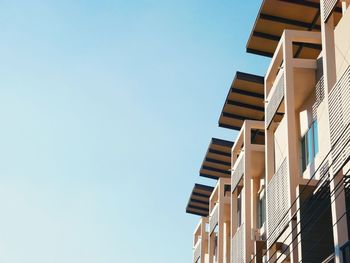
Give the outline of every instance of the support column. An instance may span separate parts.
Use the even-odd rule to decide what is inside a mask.
[[[341,1],[342,3],[342,13],[344,16],[346,12],[348,7],[349,7],[350,3],[350,0],[343,0]]]
[[[295,106],[294,78],[293,57],[293,51],[292,40],[289,36],[287,29],[284,34],[283,51],[284,68],[285,72],[284,84],[285,92],[284,90],[285,98],[284,96],[285,114],[287,128],[286,132],[287,136],[287,169],[289,181],[289,203],[291,206],[296,198],[296,188],[300,172],[300,165],[297,156],[299,139],[297,136],[297,128]],[[286,240],[287,244],[293,243],[289,246],[290,256],[290,262],[299,262],[298,257],[296,240],[292,241],[295,237],[293,230],[293,234]],[[287,229],[287,233],[291,232],[294,225],[292,220],[291,220]],[[292,206],[289,212],[289,220],[295,211],[295,206]]]
[[[257,229],[258,227],[257,217],[258,215],[258,202],[259,198],[258,193],[260,186],[260,178],[258,177],[251,179],[251,187],[252,191],[251,196],[251,203],[250,207],[251,211],[251,224],[252,228]]]
[[[329,93],[335,84],[337,79],[336,72],[335,46],[334,31],[334,17],[333,13],[326,23],[324,23],[323,9],[325,0],[321,0],[321,26],[322,46],[323,60],[324,82],[326,106],[327,114],[329,115],[328,100],[329,102]],[[333,231],[335,254],[335,263],[342,263],[340,248],[347,240],[347,226],[346,219],[338,221],[339,219],[346,210],[345,201],[345,194],[343,190],[343,185],[340,186],[341,192],[339,190],[334,193],[334,191],[338,183],[342,184],[343,175],[340,173],[334,177],[330,184],[331,198],[332,222],[333,226]],[[346,8],[348,0],[347,0],[345,6],[343,4],[343,9]],[[329,118],[328,119],[328,128],[329,124]],[[330,137],[329,139],[329,145],[330,143]]]
[[[224,237],[224,183],[223,185],[220,179],[219,180],[219,189],[218,198],[219,204],[218,202],[219,207],[218,214],[218,262],[223,262],[224,256],[224,244],[225,246]]]
[[[251,234],[251,216],[252,216],[250,207],[251,203],[251,171],[252,167],[251,152],[251,127],[245,121],[244,128],[244,145],[245,149],[244,158],[244,173],[243,178],[244,182],[244,186],[243,190],[244,190],[242,206],[243,217],[244,227],[244,232],[245,239],[244,243],[245,249],[245,262],[250,262],[250,256],[253,251],[252,243],[250,238]]]

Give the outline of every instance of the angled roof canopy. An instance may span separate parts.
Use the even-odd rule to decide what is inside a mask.
[[[311,31],[321,31],[320,20],[320,0],[263,0],[254,25],[246,46],[247,52],[265,56],[272,57],[281,36],[285,29],[289,29]],[[321,45],[308,44],[302,43],[294,43],[294,53],[295,57],[308,58],[316,58],[319,54],[322,48]],[[336,10],[338,21],[341,14],[341,10],[338,6]]]
[[[210,196],[214,189],[213,187],[208,186],[200,184],[195,184],[194,186],[187,205],[186,209],[186,213],[195,214],[195,215],[204,216],[208,216],[209,214],[209,200]]]
[[[240,130],[243,124],[244,120],[248,119],[251,120],[264,120],[264,77],[246,73],[237,72],[232,83],[230,88],[221,113],[219,120],[219,127],[222,127],[236,130]]]
[[[222,177],[231,177],[230,167],[231,169],[231,149],[233,145],[233,142],[219,139],[215,138],[212,138],[200,169],[200,176],[215,179]]]

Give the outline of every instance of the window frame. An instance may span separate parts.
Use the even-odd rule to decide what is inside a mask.
[[[311,124],[308,129],[301,138],[300,142],[301,146],[302,171],[303,172],[307,169],[310,164],[314,161],[319,151],[318,132],[318,126],[317,119],[315,119]]]

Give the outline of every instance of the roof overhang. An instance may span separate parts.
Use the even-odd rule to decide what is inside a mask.
[[[321,31],[320,18],[320,0],[263,0],[254,25],[247,43],[246,48],[246,52],[265,56],[272,57],[279,41],[285,29],[289,29],[311,31]],[[303,43],[293,43],[294,47],[294,56],[302,58],[314,58],[318,56],[322,48],[321,45],[310,45]],[[341,8],[337,7],[335,10],[336,16],[336,20],[339,20],[341,15]]]
[[[212,138],[207,151],[203,160],[200,170],[200,176],[215,179],[222,177],[231,177],[230,167],[231,169],[231,149],[234,143],[230,141],[223,140],[215,138]]]
[[[204,216],[204,217],[209,215],[209,200],[214,188],[212,187],[200,184],[195,184],[191,193],[186,209],[186,213],[195,214],[195,215]]]
[[[240,130],[243,124],[246,119],[253,120],[264,120],[264,77],[246,73],[241,72],[237,72],[232,83],[230,88],[226,99],[219,119],[219,127],[222,127],[236,130]]]

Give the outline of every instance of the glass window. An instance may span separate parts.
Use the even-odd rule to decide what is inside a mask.
[[[265,194],[264,192],[260,198],[259,197],[258,210],[258,226],[260,229],[263,225],[265,221],[265,215],[266,211],[265,202]]]
[[[312,126],[311,126],[307,133],[307,144],[308,160],[307,158],[309,164],[314,158],[313,143],[313,137]]]
[[[314,147],[315,157],[316,155],[317,154],[319,149],[318,144],[318,125],[317,121],[314,121],[313,126],[313,135],[314,143]]]
[[[317,121],[314,121],[311,126],[306,133],[301,139],[302,160],[302,170],[304,171],[306,168],[314,159],[319,150],[318,145],[318,128]]]
[[[350,258],[350,241],[349,241],[345,243],[346,244],[342,246],[344,247],[341,247],[341,249],[343,257],[343,262],[349,262]]]
[[[307,156],[306,147],[306,137],[304,137],[306,136],[302,137],[301,141],[302,155],[302,168],[303,172],[305,170],[307,165],[307,161],[306,156]]]
[[[240,227],[242,223],[242,215],[241,210],[242,202],[241,193],[238,194],[237,203],[237,215],[238,227]]]
[[[214,257],[214,262],[217,262],[218,258],[218,225],[216,225],[214,229],[214,241],[213,239],[214,245],[213,251]]]

